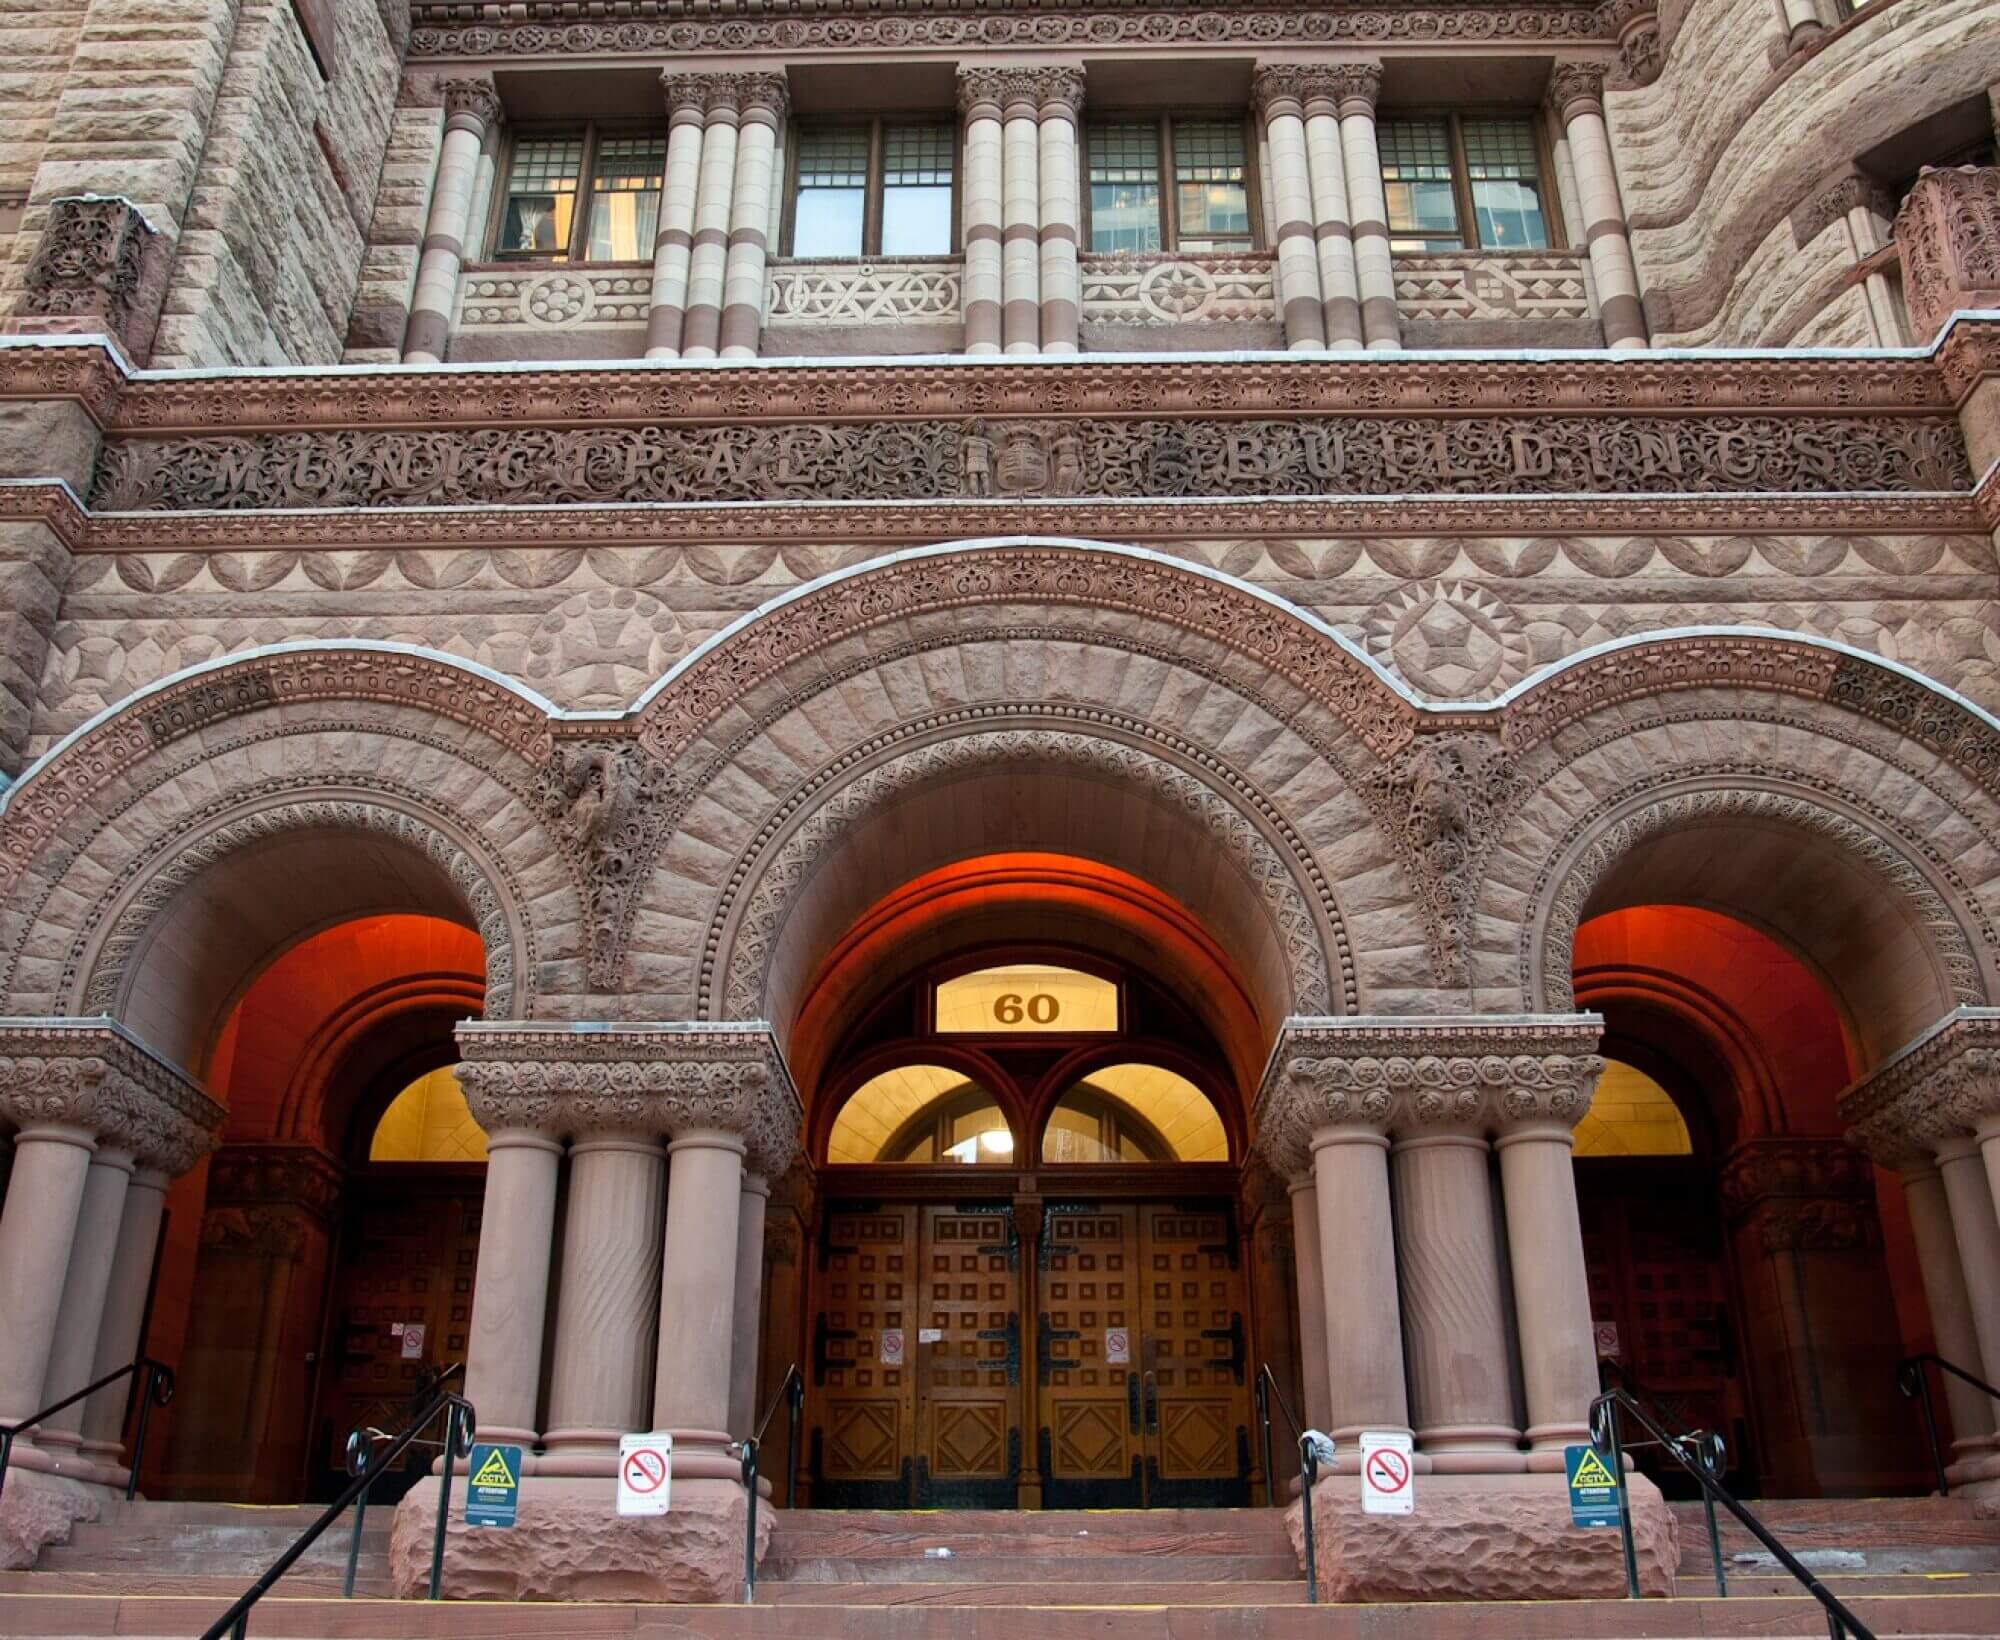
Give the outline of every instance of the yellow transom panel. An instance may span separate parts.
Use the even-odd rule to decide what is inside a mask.
[[[1016,964],[985,969],[943,982],[936,989],[935,1029],[940,1033],[978,1034],[1114,1032],[1119,1028],[1118,989],[1113,982],[1077,970],[1042,964]]]
[[[369,1159],[373,1162],[484,1162],[487,1158],[486,1136],[471,1112],[452,1070],[442,1067],[414,1081],[400,1093],[383,1114],[371,1140]]]
[[[1575,1129],[1574,1154],[1579,1157],[1650,1156],[1685,1156],[1693,1153],[1687,1124],[1666,1089],[1638,1068],[1616,1060],[1608,1060],[1588,1110]]]

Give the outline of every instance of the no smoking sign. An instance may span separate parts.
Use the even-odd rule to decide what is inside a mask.
[[[1414,1512],[1414,1492],[1412,1438],[1406,1432],[1363,1432],[1360,1438],[1363,1508],[1368,1514],[1409,1514]]]
[[[621,1438],[616,1512],[621,1516],[641,1516],[662,1515],[669,1512],[672,1464],[672,1436],[665,1433],[626,1435]]]

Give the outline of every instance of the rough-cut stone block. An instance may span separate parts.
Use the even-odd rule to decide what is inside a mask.
[[[671,1512],[659,1517],[619,1518],[613,1479],[562,1479],[530,1475],[522,1485],[517,1525],[512,1529],[468,1528],[463,1524],[463,1486],[457,1487],[446,1546],[441,1593],[449,1599],[636,1601],[670,1603],[717,1603],[740,1599],[747,1503],[741,1486],[725,1481],[678,1479],[673,1483]],[[427,1589],[437,1508],[437,1486],[425,1482],[399,1504],[390,1547],[391,1572],[399,1596],[417,1596]],[[760,1562],[769,1546],[772,1511],[759,1509],[757,1554]]]
[[[1579,1530],[1572,1526],[1562,1476],[1419,1476],[1416,1513],[1404,1516],[1366,1515],[1361,1506],[1358,1475],[1321,1478],[1313,1494],[1320,1599],[1333,1602],[1382,1601],[1573,1599],[1616,1597],[1626,1589],[1620,1533],[1607,1529]],[[1635,1475],[1630,1483],[1641,1588],[1649,1597],[1670,1595],[1679,1555],[1677,1524],[1653,1482]],[[1302,1512],[1296,1500],[1286,1512],[1293,1543],[1303,1559]]]
[[[0,1571],[31,1569],[44,1548],[67,1541],[75,1522],[97,1519],[100,1506],[98,1497],[80,1483],[27,1470],[18,1464],[9,1471],[5,1493],[0,1495]]]

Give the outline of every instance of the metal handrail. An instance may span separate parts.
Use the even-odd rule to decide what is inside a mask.
[[[129,1502],[135,1495],[151,1409],[155,1404],[163,1408],[172,1403],[175,1391],[175,1376],[171,1367],[143,1355],[131,1363],[104,1376],[84,1388],[12,1425],[0,1425],[0,1493],[4,1490],[15,1440],[20,1434],[121,1379],[147,1368],[147,1373],[125,1494]],[[130,1416],[130,1394],[125,1415]],[[140,1390],[136,1378],[132,1390]]]
[[[757,1479],[759,1455],[766,1433],[781,1404],[790,1404],[786,1507],[792,1507],[798,1459],[798,1444],[804,1398],[804,1380],[798,1363],[790,1364],[784,1378],[754,1433],[737,1443],[747,1497],[744,1572],[744,1604],[754,1604],[756,1571],[756,1532],[758,1501]]]
[[[1659,1423],[1693,1422],[1684,1406],[1639,1384],[1621,1364],[1608,1358],[1599,1358],[1600,1388],[1621,1390],[1650,1409]],[[1726,1445],[1720,1433],[1696,1426],[1671,1439],[1674,1444],[1689,1450],[1720,1482],[1727,1469]],[[1703,1488],[1702,1497],[1714,1579],[1718,1597],[1728,1598],[1728,1588],[1713,1497]],[[1615,1375],[1619,1382],[1615,1385],[1605,1383],[1606,1375]],[[1640,1446],[1662,1445],[1666,1442],[1641,1442]],[[1625,1445],[1625,1452],[1636,1449],[1631,1445]]]
[[[1317,1474],[1318,1455],[1303,1425],[1286,1402],[1270,1364],[1261,1363],[1255,1381],[1254,1395],[1261,1429],[1267,1489],[1274,1489],[1274,1466],[1270,1404],[1274,1398],[1297,1439],[1301,1463],[1300,1473],[1303,1540],[1308,1604],[1317,1604],[1317,1575],[1312,1493]]]
[[[1996,1400],[2000,1400],[2000,1390],[1961,1367],[1932,1352],[1922,1352],[1900,1361],[1896,1370],[1897,1387],[1906,1399],[1920,1399],[1932,1462],[1940,1496],[1949,1496],[1949,1485],[1939,1437],[1927,1368],[1934,1365]]]
[[[365,1463],[349,1485],[246,1592],[203,1632],[199,1640],[245,1640],[251,1610],[353,1502],[354,1503],[442,1411],[446,1416],[438,1516],[434,1532],[428,1598],[436,1601],[440,1592],[444,1544],[449,1520],[451,1490],[456,1458],[469,1455],[476,1431],[476,1410],[464,1397],[444,1388],[442,1375],[427,1404],[382,1448],[378,1460]]]
[[[1873,1633],[1725,1486],[1705,1461],[1686,1450],[1687,1441],[1669,1436],[1627,1390],[1613,1389],[1598,1396],[1590,1405],[1589,1422],[1592,1447],[1609,1461],[1616,1483],[1629,1598],[1638,1599],[1640,1592],[1628,1486],[1624,1469],[1624,1449],[1619,1430],[1619,1413],[1629,1416],[1692,1476],[1707,1495],[1723,1505],[1825,1610],[1831,1640],[1877,1640]]]

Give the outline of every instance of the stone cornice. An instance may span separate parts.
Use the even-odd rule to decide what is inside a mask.
[[[1839,1111],[1851,1142],[1884,1166],[1901,1166],[1934,1152],[1944,1142],[2000,1128],[2000,1008],[1961,1006],[1840,1096]]]
[[[1604,1023],[1596,1014],[1289,1019],[1281,1028],[1254,1105],[1257,1149],[1288,1179],[1309,1167],[1313,1134],[1327,1128],[1357,1129],[1398,1137],[1426,1131],[1488,1132],[1540,1121],[1572,1126],[1587,1109],[1604,1061],[1596,1053]]]
[[[670,1136],[717,1129],[744,1139],[747,1169],[771,1177],[783,1173],[796,1152],[803,1109],[772,1031],[763,1023],[670,1025],[566,1025],[521,1021],[465,1022],[456,1032],[461,1056],[457,1074],[474,1114],[489,1132],[522,1128],[565,1139],[610,1132]]]
[[[212,1148],[226,1113],[187,1077],[153,1053],[115,1021],[101,1018],[0,1019],[0,1108],[18,1128],[47,1125],[80,1129],[94,1135],[102,1146],[132,1152],[141,1164],[179,1176]]]

